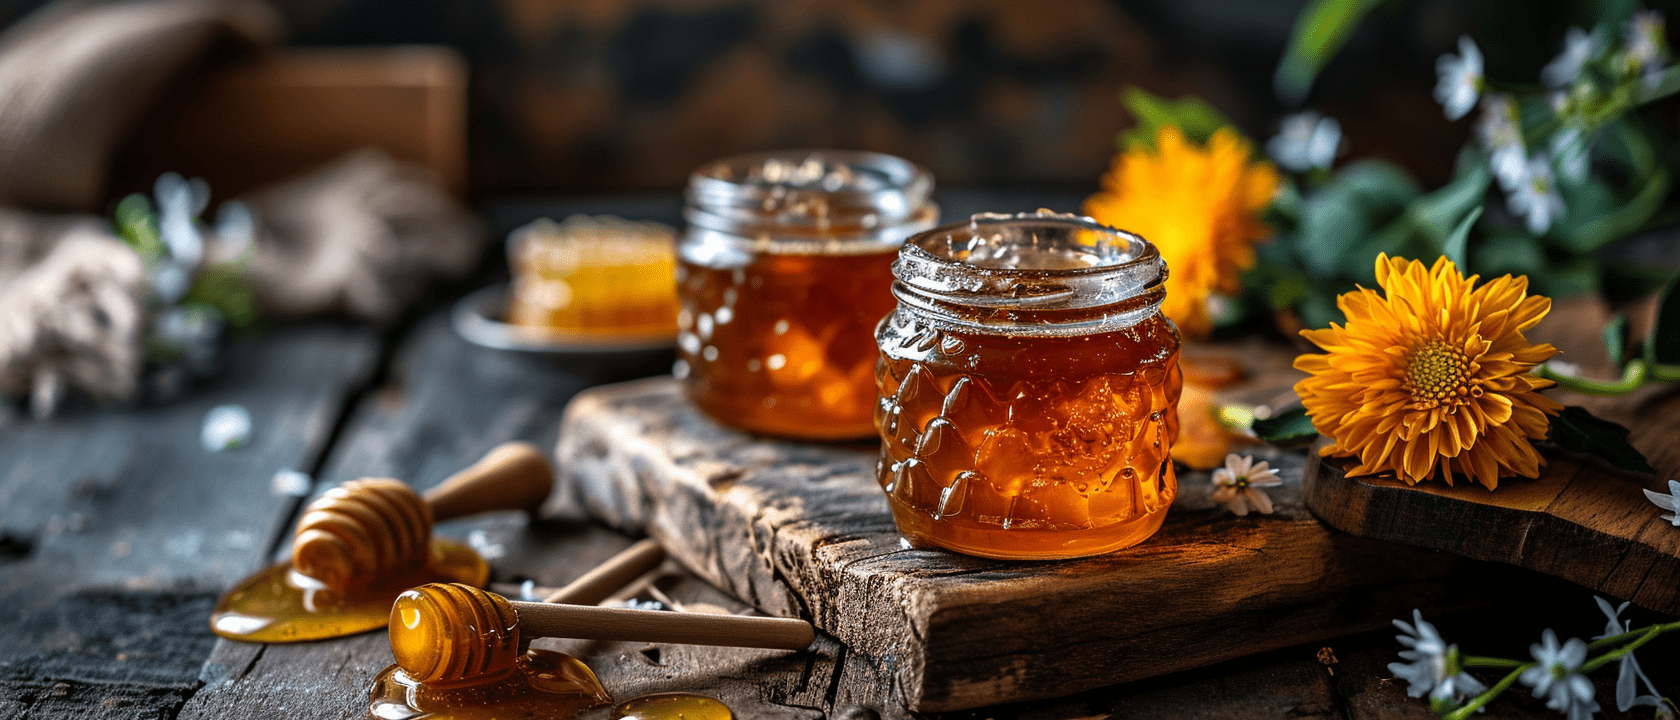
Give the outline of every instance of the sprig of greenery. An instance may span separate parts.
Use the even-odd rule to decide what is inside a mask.
[[[1617,660],[1643,645],[1668,632],[1680,631],[1680,620],[1628,632],[1594,641],[1587,645],[1590,652],[1612,647],[1614,649],[1585,661],[1578,670],[1582,673],[1589,673]],[[1462,662],[1464,667],[1508,667],[1514,669],[1487,690],[1452,711],[1442,714],[1443,720],[1466,720],[1513,685],[1523,672],[1533,667],[1537,663],[1501,658],[1475,657],[1465,657]]]

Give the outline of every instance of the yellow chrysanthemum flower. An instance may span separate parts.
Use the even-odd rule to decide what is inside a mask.
[[[1312,375],[1294,386],[1316,428],[1334,441],[1320,454],[1356,456],[1360,463],[1349,474],[1366,475],[1391,472],[1411,485],[1438,473],[1451,485],[1455,473],[1494,489],[1501,475],[1537,476],[1543,461],[1530,441],[1547,437],[1549,420],[1563,406],[1536,392],[1554,383],[1532,376],[1529,370],[1558,352],[1551,344],[1531,345],[1523,335],[1550,311],[1550,298],[1527,294],[1527,277],[1503,276],[1472,289],[1480,276],[1463,277],[1452,262],[1440,257],[1432,267],[1383,254],[1375,261],[1376,278],[1386,295],[1364,288],[1339,296],[1338,305],[1346,317],[1346,325],[1300,332],[1328,354],[1301,354],[1293,366]]]
[[[1270,233],[1258,216],[1271,202],[1280,180],[1276,169],[1268,162],[1250,163],[1251,147],[1236,131],[1227,128],[1217,131],[1203,148],[1189,142],[1177,127],[1160,128],[1154,150],[1136,146],[1119,155],[1102,181],[1102,190],[1085,201],[1084,212],[1102,223],[1137,233],[1157,246],[1170,271],[1162,311],[1189,337],[1204,337],[1213,329],[1206,305],[1211,293],[1234,294],[1240,290],[1238,273],[1255,265],[1254,244]]]

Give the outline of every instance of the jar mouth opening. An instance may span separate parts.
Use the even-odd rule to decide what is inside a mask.
[[[910,161],[890,155],[864,151],[817,149],[774,151],[733,156],[702,165],[691,174],[687,192],[689,222],[720,230],[774,226],[779,232],[810,230],[853,232],[866,235],[877,228],[894,225],[925,211],[934,181],[929,173]]]
[[[1157,312],[1165,293],[1166,266],[1157,249],[1141,236],[1097,223],[1089,218],[1041,211],[1014,215],[980,214],[963,223],[948,224],[913,236],[903,247],[894,266],[894,293],[903,308],[925,314],[937,324],[984,332],[1069,335],[1130,326]]]
[[[908,240],[900,256],[907,260],[936,267],[944,272],[999,278],[1026,278],[1043,279],[1120,274],[1138,272],[1153,274],[1162,262],[1158,250],[1140,235],[1100,224],[1091,218],[1042,210],[1034,213],[1005,214],[983,213],[972,216],[968,222],[951,223],[920,233]],[[921,286],[918,278],[900,278]]]

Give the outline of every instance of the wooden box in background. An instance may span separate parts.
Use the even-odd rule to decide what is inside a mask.
[[[429,167],[447,188],[459,195],[465,193],[467,70],[456,51],[442,46],[399,46],[395,47],[286,49],[256,62],[219,69],[184,82],[149,114],[118,158],[113,180],[113,196],[147,189],[159,174],[171,170],[210,181],[214,200],[228,199],[311,171],[356,149],[373,145],[397,159]]]

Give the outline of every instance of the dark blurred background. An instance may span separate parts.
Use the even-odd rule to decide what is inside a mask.
[[[876,0],[276,0],[294,48],[439,44],[457,49],[467,69],[464,186],[470,197],[677,190],[695,165],[727,154],[772,148],[829,146],[871,149],[908,157],[930,168],[944,186],[1047,186],[1092,189],[1114,151],[1114,135],[1129,123],[1117,93],[1129,83],[1172,98],[1192,93],[1212,102],[1258,142],[1274,132],[1285,107],[1273,96],[1271,78],[1303,0],[951,0],[920,2]],[[1468,32],[1481,41],[1492,77],[1524,82],[1559,49],[1566,27],[1587,22],[1582,2],[1509,0],[1392,0],[1377,9],[1321,77],[1305,104],[1340,119],[1348,137],[1347,157],[1380,156],[1407,166],[1428,187],[1444,182],[1470,122],[1448,123],[1431,96],[1435,58]],[[0,22],[9,24],[42,4],[39,0],[3,0]],[[149,167],[128,173],[130,185],[152,172]]]

